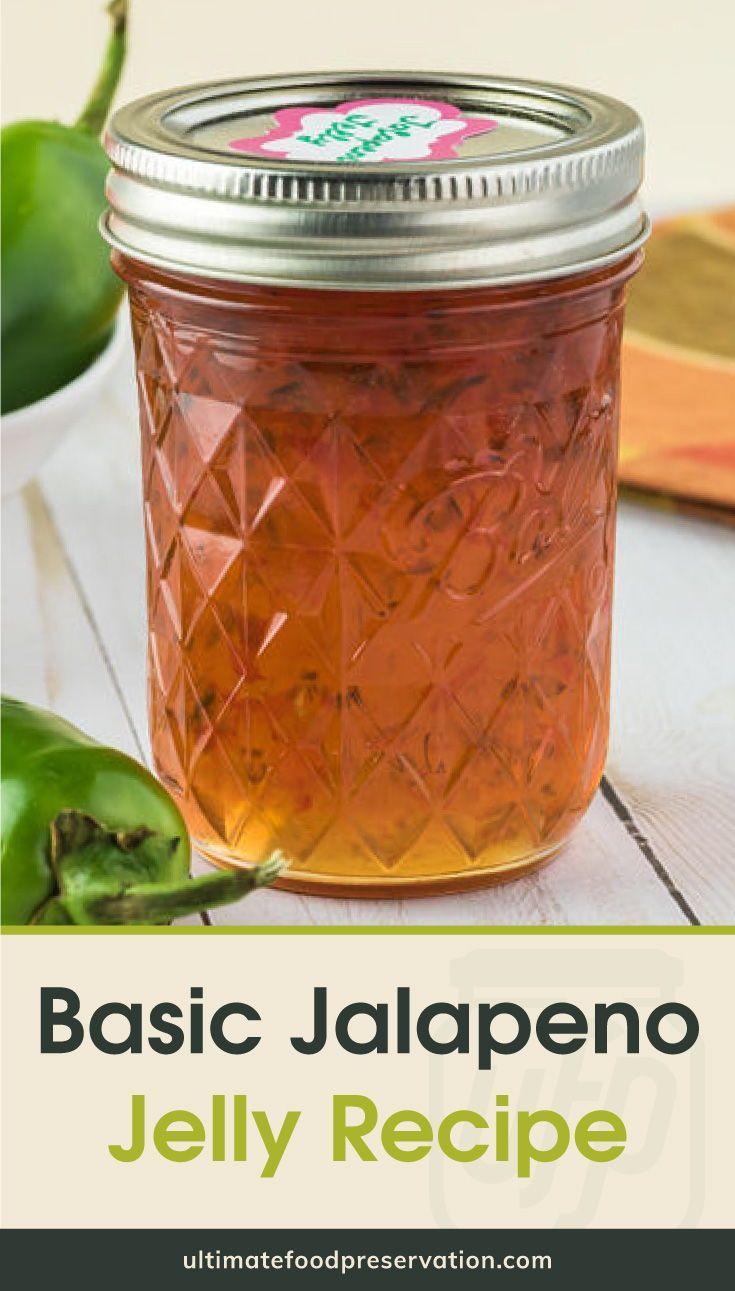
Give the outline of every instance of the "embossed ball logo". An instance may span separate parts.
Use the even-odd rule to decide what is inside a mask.
[[[451,104],[424,100],[366,100],[348,101],[328,109],[312,106],[303,106],[280,109],[274,113],[275,126],[262,136],[232,140],[229,147],[242,152],[297,161],[352,164],[456,158],[458,145],[471,136],[497,128],[497,121],[486,117],[472,117]]]

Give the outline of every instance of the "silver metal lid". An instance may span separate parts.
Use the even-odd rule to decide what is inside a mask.
[[[647,236],[647,222],[638,199],[643,160],[643,129],[636,112],[615,99],[561,86],[463,75],[358,72],[291,76],[203,85],[152,95],[122,108],[113,117],[104,142],[112,164],[103,234],[114,247],[151,265],[210,277],[282,285],[374,290],[472,286],[544,279],[601,267],[631,254]]]

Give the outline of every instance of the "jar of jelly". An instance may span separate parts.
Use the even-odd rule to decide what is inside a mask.
[[[218,864],[251,865],[278,846],[291,861],[283,886],[323,894],[404,895],[469,888],[523,874],[554,855],[584,812],[601,777],[607,741],[620,341],[626,283],[639,264],[647,226],[638,200],[643,148],[641,123],[630,107],[603,96],[549,85],[465,76],[370,73],[273,78],[203,86],[150,96],[117,112],[105,141],[112,164],[104,231],[130,295],[140,409],[148,577],[150,730],[156,770],[180,804],[199,850]]]

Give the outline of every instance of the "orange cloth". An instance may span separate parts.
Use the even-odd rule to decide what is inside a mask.
[[[682,502],[688,510],[711,510],[713,517],[735,522],[735,207],[726,210],[676,218],[658,224],[650,241],[644,268],[631,286],[624,333],[620,477],[621,485]]]

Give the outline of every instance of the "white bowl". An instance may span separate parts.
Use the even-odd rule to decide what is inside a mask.
[[[73,380],[50,395],[2,417],[1,432],[2,463],[1,484],[3,497],[17,492],[37,474],[46,460],[90,407],[102,394],[125,347],[127,327],[123,316],[118,319],[108,345],[86,370]]]

